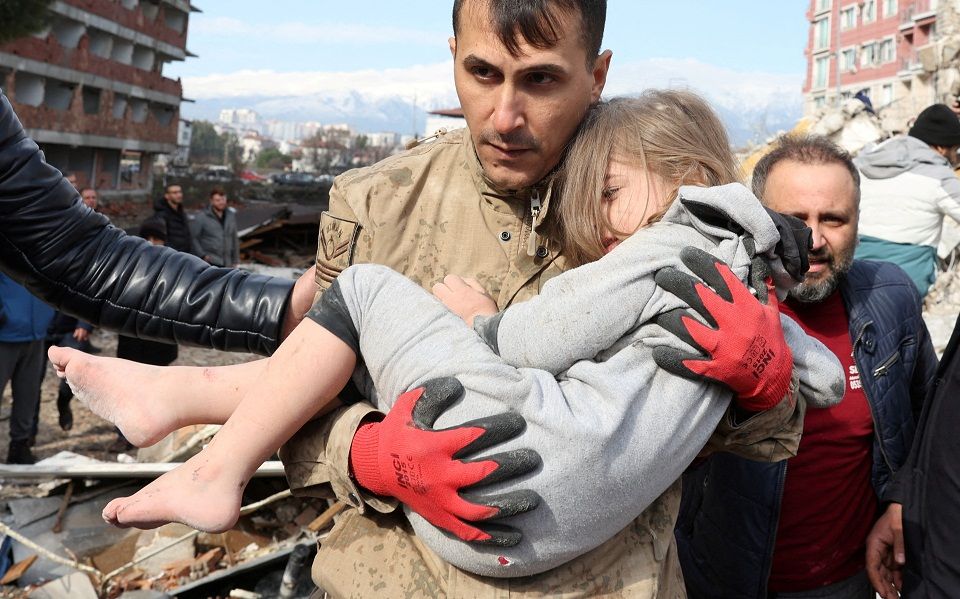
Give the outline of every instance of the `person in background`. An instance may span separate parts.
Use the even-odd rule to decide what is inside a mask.
[[[898,265],[909,274],[923,298],[936,278],[936,250],[940,239],[944,215],[960,222],[960,184],[953,169],[957,164],[957,151],[960,146],[960,121],[955,113],[945,104],[935,104],[923,110],[905,136],[898,136],[860,154],[854,161],[861,174],[860,242],[855,255],[859,259],[888,261]]]
[[[690,598],[871,599],[875,596],[865,570],[865,538],[879,515],[879,499],[908,454],[918,413],[934,378],[937,361],[921,312],[921,301],[908,275],[890,263],[854,260],[859,198],[858,173],[849,155],[824,137],[785,137],[757,164],[753,174],[753,191],[769,208],[804,220],[813,233],[809,272],[780,309],[831,350],[842,364],[847,378],[842,401],[833,407],[807,410],[797,456],[777,463],[754,462],[728,454],[716,454],[684,476],[681,514],[676,533],[684,577]]]
[[[210,264],[217,266],[235,267],[239,262],[239,244],[236,219],[236,210],[227,205],[227,196],[223,189],[218,187],[211,190],[209,204],[195,216],[191,222],[193,229],[192,233],[194,246],[193,253],[201,257]]]
[[[36,461],[31,449],[36,437],[39,410],[41,384],[46,363],[44,343],[48,326],[54,314],[54,310],[29,293],[26,289],[4,274],[0,273],[0,393],[10,380],[13,402],[10,423],[10,440],[6,464],[32,464]]]
[[[191,253],[193,249],[193,241],[188,217],[183,206],[183,193],[180,185],[172,184],[166,186],[163,197],[157,200],[154,205],[155,214],[160,216],[165,222],[167,237],[166,246],[181,252]]]
[[[116,357],[141,363],[160,366],[165,366],[170,364],[178,358],[178,348],[177,344],[168,343],[146,339],[141,339],[121,334],[118,338]],[[165,245],[167,235],[165,221],[157,214],[142,221],[137,234],[153,245],[160,246]],[[117,428],[117,439],[109,449],[119,451],[124,451],[134,448]]]
[[[52,346],[70,347],[89,353],[100,353],[100,348],[94,346],[90,339],[94,326],[65,313],[58,311],[54,316],[47,330],[46,349]],[[64,380],[60,380],[57,399],[58,419],[59,425],[63,431],[71,431],[73,424],[73,415],[70,403],[73,396],[73,392]],[[79,188],[82,203],[92,210],[96,210],[98,202],[98,196],[96,190],[90,187]]]
[[[96,210],[98,205],[98,195],[95,189],[91,187],[86,187],[79,190],[83,204],[93,210]]]

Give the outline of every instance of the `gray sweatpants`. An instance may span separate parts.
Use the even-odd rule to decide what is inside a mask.
[[[10,422],[10,441],[28,442],[35,433],[39,412],[41,384],[46,363],[43,339],[29,342],[7,343],[0,342],[0,393],[10,380],[13,401]]]

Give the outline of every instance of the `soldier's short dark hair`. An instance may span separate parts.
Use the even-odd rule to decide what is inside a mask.
[[[850,174],[854,185],[855,202],[859,205],[860,197],[860,174],[848,152],[825,137],[818,135],[796,135],[786,134],[776,140],[774,149],[761,158],[754,168],[752,176],[752,191],[762,202],[769,173],[777,163],[787,160],[791,160],[804,164],[838,164],[844,166]]]
[[[601,46],[605,23],[606,0],[470,0],[484,2],[489,8],[493,26],[500,40],[514,57],[520,56],[520,38],[536,48],[552,48],[559,40],[559,15],[564,14],[578,14],[581,20],[580,36],[587,53],[588,68],[592,68]],[[453,29],[455,37],[459,31],[459,16],[465,0],[455,0],[453,8]]]
[[[219,187],[215,187],[210,190],[209,197],[211,198],[216,195],[226,196],[226,194],[223,188]]]

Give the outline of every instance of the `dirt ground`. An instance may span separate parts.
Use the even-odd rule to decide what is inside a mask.
[[[117,452],[108,450],[117,437],[113,426],[92,413],[75,399],[71,403],[74,416],[73,430],[66,432],[59,427],[56,400],[59,381],[48,364],[41,394],[40,420],[37,439],[33,451],[38,460],[51,456],[61,451],[70,451],[100,460],[116,461]],[[225,352],[180,345],[178,359],[173,363],[177,365],[226,365],[249,361],[257,358],[254,354]],[[6,458],[9,441],[9,421],[12,398],[9,383],[3,391],[0,406],[0,460]],[[116,352],[117,334],[96,329],[91,338],[93,344],[102,350],[101,356],[114,357]],[[134,449],[129,454],[134,455]]]

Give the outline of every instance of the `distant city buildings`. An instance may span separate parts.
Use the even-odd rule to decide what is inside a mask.
[[[65,173],[75,173],[80,185],[97,186],[101,198],[129,197],[142,199],[150,194],[153,163],[158,154],[176,153],[178,146],[179,113],[182,93],[181,82],[163,76],[164,65],[191,56],[186,49],[189,14],[196,10],[188,0],[57,0],[50,5],[54,20],[48,30],[0,45],[0,87],[9,98],[28,135],[41,146],[48,162]]]
[[[932,103],[949,100],[960,83],[956,75],[942,76],[937,73],[955,58],[958,49],[944,43],[948,36],[957,32],[956,0],[811,0],[807,16],[811,24],[806,52],[808,61],[807,76],[803,90],[805,98],[805,115],[825,106],[835,105],[838,101],[864,90],[890,129],[903,130],[908,120]]]

